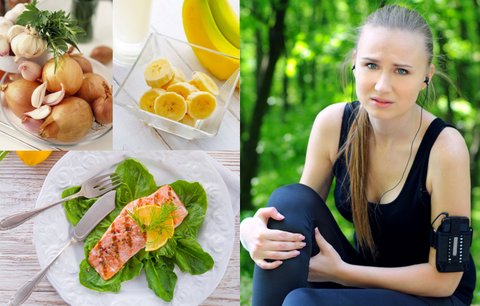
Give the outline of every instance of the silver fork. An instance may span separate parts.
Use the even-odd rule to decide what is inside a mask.
[[[15,227],[23,223],[41,212],[71,199],[82,196],[88,198],[92,198],[100,196],[120,186],[121,180],[119,176],[115,173],[107,174],[91,178],[86,181],[81,185],[81,189],[76,193],[49,205],[28,211],[15,214],[5,218],[0,221],[0,230],[7,230]]]

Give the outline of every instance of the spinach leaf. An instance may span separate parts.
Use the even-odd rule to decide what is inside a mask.
[[[139,276],[143,268],[143,263],[139,260],[133,257],[122,267],[122,269],[110,279],[105,281],[88,262],[87,259],[82,260],[80,266],[79,279],[81,284],[86,287],[100,292],[105,292],[109,291],[114,292],[118,292],[121,287],[121,283]]]
[[[79,197],[65,202],[63,205],[65,210],[68,221],[73,225],[76,225],[89,208],[93,205],[96,199],[88,199],[83,197]],[[80,186],[73,186],[63,191],[61,196],[64,198],[73,194],[74,194],[80,190]]]
[[[122,185],[116,189],[116,206],[121,209],[128,203],[138,198],[150,195],[157,190],[157,186],[153,177],[143,165],[134,159],[128,159],[117,166],[116,172],[120,177],[122,181]]]
[[[153,290],[155,294],[161,298],[165,301],[170,301],[173,299],[173,295],[177,280],[177,276],[174,272],[174,265],[172,261],[166,258],[164,260],[160,259],[151,258],[145,262],[145,271],[148,284],[149,288]]]
[[[177,242],[177,247],[175,255],[175,262],[178,266],[182,272],[187,272],[193,275],[203,274],[204,273],[212,268],[214,264],[214,262],[212,258],[209,254],[205,252],[195,239],[191,238],[180,238]]]
[[[190,183],[182,180],[178,180],[171,184],[170,184],[181,200],[185,205],[189,213],[182,223],[175,229],[175,233],[180,236],[187,236],[195,238],[197,235],[200,228],[203,223],[208,205],[206,193],[202,186],[198,182]]]

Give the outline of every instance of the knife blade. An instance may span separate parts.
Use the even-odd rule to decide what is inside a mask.
[[[99,222],[105,218],[109,213],[115,209],[115,199],[116,191],[114,190],[105,194],[98,199],[88,210],[74,228],[72,238],[78,241],[83,241],[88,235],[96,226]]]
[[[10,306],[16,306],[22,304],[31,294],[37,283],[43,278],[50,267],[70,244],[77,242],[83,241],[88,235],[109,213],[115,209],[115,199],[116,191],[114,190],[105,194],[99,198],[97,200],[87,211],[74,228],[71,239],[48,264],[30,280],[21,287],[10,300],[8,304]]]

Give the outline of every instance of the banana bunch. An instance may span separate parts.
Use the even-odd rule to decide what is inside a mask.
[[[239,67],[240,49],[240,37],[239,18],[234,11],[227,0],[184,0],[182,14],[184,30],[188,40],[192,44],[207,48],[231,56],[229,57],[193,47],[193,50],[201,63],[207,70],[220,80],[225,80]]]
[[[144,71],[144,76],[146,83],[152,87],[141,96],[139,103],[139,107],[143,110],[153,113],[171,120],[180,122],[191,126],[195,126],[197,120],[203,120],[212,115],[216,107],[216,100],[215,96],[219,94],[219,90],[215,82],[207,75],[201,72],[194,72],[190,81],[186,81],[184,73],[180,69],[173,67],[168,60],[163,58],[151,62]]]

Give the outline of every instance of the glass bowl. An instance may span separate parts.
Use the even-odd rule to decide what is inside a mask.
[[[108,124],[102,125],[94,122],[88,134],[81,139],[73,142],[65,142],[49,138],[43,138],[36,134],[26,129],[21,122],[21,119],[16,116],[8,107],[6,103],[2,103],[0,108],[8,124],[25,136],[32,140],[51,145],[59,147],[65,147],[75,145],[80,145],[90,143],[108,133],[112,128],[112,124]],[[112,77],[111,74],[111,70],[106,67],[102,64],[94,59],[88,58],[92,64],[93,72],[103,76],[111,84]],[[0,81],[0,84],[4,84],[10,74],[6,73]]]
[[[216,78],[204,68],[197,59],[192,48],[197,48],[225,57],[232,58],[234,57],[222,53],[198,46],[158,33],[152,33],[148,38],[140,54],[124,80],[120,85],[119,89],[114,93],[114,103],[124,108],[146,124],[158,130],[170,133],[189,140],[212,137],[217,134],[229,105],[234,101],[238,103],[238,99],[233,95],[236,85],[239,81],[240,74],[238,68],[226,81],[222,81]],[[151,62],[161,58],[168,59],[173,67],[180,69],[185,75],[185,80],[190,80],[193,72],[199,71],[209,75],[219,88],[219,95],[215,97],[217,105],[212,115],[206,119],[202,120],[197,120],[194,126],[190,126],[158,115],[139,108],[139,101],[142,96],[147,90],[151,89],[145,81],[144,74],[145,69]]]

